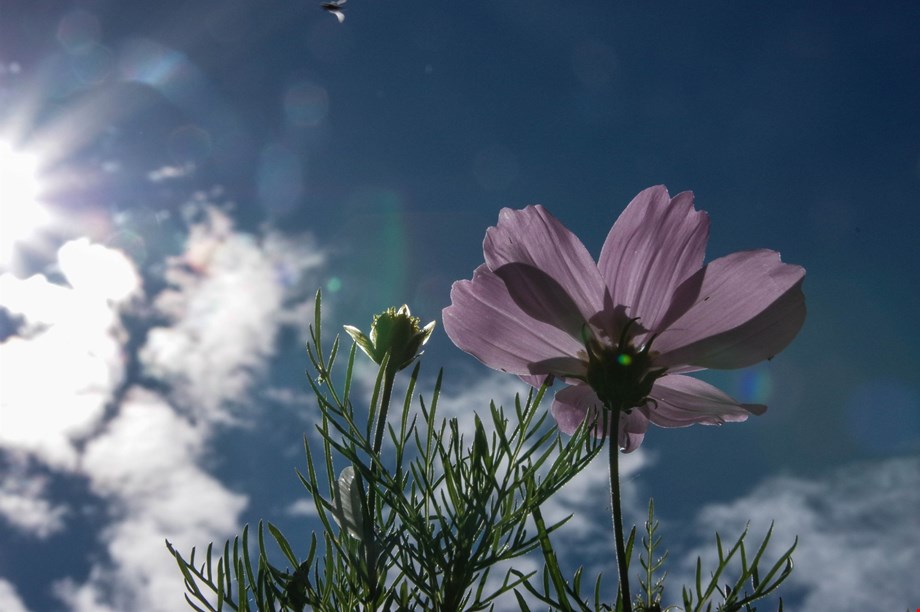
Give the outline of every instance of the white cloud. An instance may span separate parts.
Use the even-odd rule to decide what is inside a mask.
[[[101,534],[110,560],[94,567],[86,584],[79,585],[71,581],[58,586],[59,593],[75,611],[141,609],[153,612],[185,609],[178,569],[163,542],[167,538],[183,551],[214,541],[225,539],[237,530],[240,513],[248,502],[246,496],[230,491],[200,467],[208,433],[204,425],[195,425],[177,413],[157,395],[137,388],[129,390],[118,416],[89,444],[83,457],[82,467],[94,492],[107,501],[113,521]]]
[[[179,165],[167,165],[151,171],[147,175],[148,180],[153,183],[157,183],[165,181],[187,177],[195,172],[195,165],[190,163]]]
[[[287,507],[285,512],[291,516],[318,516],[318,512],[312,499],[302,498],[294,502]]]
[[[28,473],[27,466],[11,462],[5,478],[0,483],[0,516],[16,529],[43,539],[62,530],[65,526],[64,519],[68,512],[66,506],[52,503],[48,498],[48,479]],[[0,610],[6,609],[0,606]]]
[[[66,518],[73,510],[53,499],[37,470],[27,465],[31,457],[51,467],[60,478],[81,477],[104,504],[109,522],[98,535],[105,554],[86,553],[87,567],[76,571],[87,578],[58,580],[53,590],[69,609],[85,612],[127,610],[185,610],[181,575],[163,543],[167,537],[183,552],[235,535],[247,496],[231,491],[201,466],[214,450],[211,442],[228,404],[243,400],[274,351],[277,331],[303,309],[310,277],[324,259],[309,239],[292,240],[267,230],[260,238],[235,231],[227,215],[206,208],[206,222],[193,226],[183,255],[167,263],[168,290],[159,295],[154,307],[170,321],[150,332],[141,357],[148,376],[158,377],[157,393],[124,381],[128,332],[121,324],[120,309],[142,296],[136,270],[122,254],[82,239],[70,242],[59,250],[58,265],[70,286],[59,285],[40,275],[24,281],[7,274],[0,277],[1,306],[24,322],[0,348],[4,376],[0,434],[0,446],[11,465],[24,465],[21,479],[0,489],[0,512],[13,527],[41,537],[66,531]],[[10,583],[0,582],[0,610],[15,610],[18,597]]]
[[[124,335],[118,312],[121,306],[140,292],[140,281],[132,265],[122,253],[80,239],[63,244],[58,253],[58,263],[71,287],[56,286],[40,274],[24,281],[5,273],[0,279],[0,306],[25,320],[25,336],[12,336],[0,345],[0,368],[3,372],[3,392],[0,401],[0,446],[26,452],[59,469],[74,469],[77,460],[76,439],[89,433],[102,417],[104,407],[124,375],[124,361],[121,345]]]
[[[315,403],[315,396],[310,392],[306,392],[301,389],[295,389],[288,387],[275,386],[264,389],[261,393],[261,397],[283,406],[298,409]]]
[[[85,295],[87,298],[118,303],[124,302],[137,292],[140,286],[138,274],[132,262],[121,252],[96,244],[91,244],[87,238],[81,238],[64,244],[58,252],[58,263],[68,282],[78,294]]]
[[[172,287],[158,296],[155,305],[158,311],[170,318],[170,325],[152,329],[140,355],[141,361],[149,374],[170,384],[179,402],[202,418],[223,420],[227,415],[221,411],[227,402],[243,400],[247,389],[273,352],[278,327],[286,321],[286,309],[298,307],[288,303],[297,292],[296,283],[322,263],[322,257],[309,242],[292,240],[272,233],[259,242],[249,235],[234,232],[230,218],[216,209],[208,209],[206,221],[192,227],[185,253],[169,262],[166,278]]]
[[[0,610],[7,612],[28,612],[17,591],[14,585],[0,576]]]
[[[158,296],[155,307],[170,318],[170,325],[152,329],[139,356],[149,374],[170,385],[170,397],[183,404],[178,408],[161,397],[139,389],[131,390],[107,430],[88,445],[81,465],[95,492],[107,500],[116,515],[102,535],[110,560],[94,566],[87,583],[63,582],[58,585],[59,595],[77,612],[99,612],[110,609],[185,610],[179,573],[163,542],[166,537],[182,552],[227,538],[238,530],[238,519],[247,497],[233,493],[199,467],[216,422],[227,422],[223,415],[228,403],[242,400],[274,351],[275,337],[288,308],[295,307],[301,291],[298,281],[321,264],[322,258],[306,240],[295,243],[271,232],[261,240],[234,231],[229,216],[210,208],[205,222],[192,227],[184,254],[168,263],[166,277],[172,287]]]
[[[609,471],[607,465],[607,452],[606,447],[599,455],[555,496],[544,505],[543,513],[547,522],[556,522],[572,514],[573,518],[560,533],[559,539],[569,541],[574,539],[587,545],[599,544],[611,550],[613,545],[611,520],[597,521],[598,509],[603,509],[609,516],[610,506]],[[641,448],[632,453],[619,456],[621,504],[626,519],[643,516],[647,502],[639,500],[638,482],[633,477],[652,462],[648,454]]]
[[[26,325],[25,333],[29,334],[68,318],[73,292],[71,288],[51,283],[42,275],[36,275],[24,280],[18,278],[10,273],[0,274],[0,305],[10,313],[22,317]]]
[[[788,476],[773,478],[760,485],[748,496],[726,504],[711,505],[700,511],[696,528],[706,541],[686,556],[680,569],[675,562],[669,583],[674,588],[689,583],[696,557],[703,554],[704,568],[714,546],[713,539],[716,530],[733,542],[749,520],[752,527],[748,544],[759,544],[771,521],[775,521],[774,534],[766,556],[775,560],[799,536],[799,544],[793,556],[796,568],[780,590],[802,594],[796,609],[811,610],[901,610],[915,608],[920,600],[920,583],[916,579],[920,557],[920,458],[914,457],[850,466],[817,480]]]

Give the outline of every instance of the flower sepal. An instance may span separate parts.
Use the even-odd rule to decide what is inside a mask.
[[[421,349],[433,333],[436,324],[433,320],[422,328],[420,317],[412,316],[407,304],[398,309],[391,307],[382,313],[374,316],[369,335],[366,335],[354,326],[345,325],[344,329],[362,350],[378,365],[383,363],[385,357],[389,354],[388,370],[395,372],[403,369],[409,365],[422,353]]]

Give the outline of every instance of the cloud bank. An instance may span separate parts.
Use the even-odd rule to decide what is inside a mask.
[[[792,609],[813,610],[902,610],[916,608],[920,599],[920,583],[916,579],[920,556],[920,457],[907,457],[850,466],[817,479],[786,476],[768,479],[748,495],[733,502],[708,506],[699,513],[694,529],[703,541],[684,556],[680,565],[672,564],[671,587],[690,583],[697,555],[704,558],[704,568],[714,546],[713,535],[716,530],[733,542],[749,520],[751,527],[748,544],[759,543],[771,521],[775,521],[774,535],[765,558],[777,559],[797,535],[800,541],[793,557],[795,569],[779,591]]]
[[[10,274],[0,275],[0,305],[17,324],[13,334],[0,343],[4,379],[0,426],[0,458],[17,476],[0,484],[0,517],[7,527],[32,538],[66,537],[75,499],[55,499],[47,482],[54,479],[83,481],[104,509],[105,523],[97,535],[102,551],[86,550],[86,578],[63,578],[48,586],[71,611],[94,612],[139,609],[156,612],[188,609],[183,599],[181,577],[163,542],[168,537],[182,551],[228,537],[238,531],[240,514],[249,501],[246,495],[229,489],[209,472],[215,450],[211,442],[219,429],[245,422],[245,416],[228,416],[231,407],[246,404],[251,387],[264,375],[267,361],[274,355],[279,329],[298,318],[311,297],[303,288],[314,286],[324,256],[308,236],[289,238],[268,229],[254,235],[236,230],[228,215],[214,207],[202,206],[199,220],[191,225],[183,253],[167,261],[162,275],[167,287],[153,296],[144,295],[139,271],[123,253],[81,238],[62,245],[56,262],[63,278],[38,275],[24,281]],[[13,583],[0,578],[0,610],[27,609]],[[136,329],[138,319],[147,322],[146,329]]]

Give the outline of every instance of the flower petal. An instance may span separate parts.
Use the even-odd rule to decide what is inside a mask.
[[[459,348],[471,354],[489,367],[518,375],[553,374],[561,377],[573,374],[579,376],[584,374],[585,366],[578,357],[578,351],[584,347],[561,330],[535,320],[523,312],[512,300],[503,281],[482,264],[474,272],[473,279],[454,282],[451,292],[452,305],[443,310],[442,317],[446,333]]]
[[[578,307],[562,286],[553,278],[541,270],[527,264],[509,263],[492,271],[504,281],[510,296],[523,312],[537,320],[551,325],[564,331],[577,340],[581,340],[584,336],[587,321],[580,315]]]
[[[520,375],[519,378],[526,384],[538,389],[547,381],[547,377],[551,379],[549,382],[550,386],[552,386],[554,380],[552,375]]]
[[[631,318],[640,317],[639,323],[646,329],[656,330],[669,307],[672,295],[681,282],[700,269],[703,263],[709,232],[709,218],[705,212],[694,209],[692,192],[683,192],[671,199],[664,185],[645,189],[637,195],[618,218],[608,235],[602,249],[598,266],[609,290],[612,305],[628,305],[626,315]]]
[[[572,435],[590,413],[593,419],[596,414],[596,408],[600,405],[600,401],[588,385],[574,385],[563,389],[557,392],[551,408],[551,413],[555,420],[559,429],[567,435]],[[599,432],[595,428],[595,436]]]
[[[643,442],[649,421],[646,415],[639,410],[634,409],[627,414],[621,414],[619,426],[619,435],[618,439],[620,450],[626,453],[636,450]]]
[[[552,404],[551,412],[557,423],[558,429],[571,436],[586,418],[597,419],[593,433],[597,437],[603,436],[603,414],[597,411],[603,410],[601,401],[590,387],[584,384],[577,384],[558,391]],[[627,414],[621,414],[619,419],[618,446],[624,452],[630,452],[641,446],[648,424],[648,419],[644,413],[635,409]]]
[[[757,404],[741,404],[717,388],[696,378],[678,375],[667,375],[655,382],[650,398],[654,400],[641,409],[652,423],[665,428],[685,427],[694,424],[718,425],[727,422],[738,422],[746,420],[751,414],[760,415],[766,411],[766,406]]]
[[[736,253],[715,260],[683,283],[674,295],[674,311],[665,316],[666,327],[654,341],[652,350],[660,353],[655,359],[656,365],[669,366],[691,365],[706,368],[728,369],[745,367],[770,358],[787,346],[798,332],[804,322],[806,310],[801,286],[805,272],[803,267],[781,263],[778,252],[763,249]]]
[[[561,223],[540,205],[526,207],[522,210],[502,209],[497,226],[488,228],[483,246],[486,263],[493,272],[508,264],[525,264],[542,271],[557,282],[578,308],[582,320],[587,321],[603,307],[604,284],[595,262],[580,240]]]

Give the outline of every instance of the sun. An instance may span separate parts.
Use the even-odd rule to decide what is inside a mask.
[[[28,238],[39,228],[49,221],[49,214],[38,202],[40,187],[38,175],[39,162],[35,156],[15,149],[6,142],[0,141],[0,266],[7,266],[12,258],[16,244]]]

